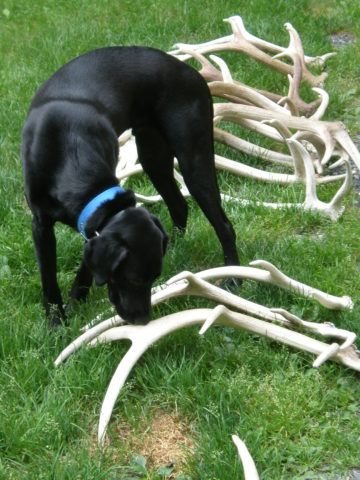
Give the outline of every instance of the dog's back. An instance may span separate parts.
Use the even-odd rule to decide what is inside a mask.
[[[205,98],[211,106],[211,98],[206,83],[194,69],[161,51],[147,47],[108,47],[88,52],[72,60],[57,71],[40,87],[31,104],[31,109],[37,108],[48,102],[55,100],[62,100],[79,104],[88,103],[97,108],[99,112],[108,116],[118,135],[127,128],[135,128],[144,124],[153,124],[157,116],[163,114],[165,110],[173,111],[191,103],[196,99],[200,101]]]

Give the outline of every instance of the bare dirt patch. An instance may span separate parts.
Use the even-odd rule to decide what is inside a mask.
[[[146,458],[150,466],[156,468],[163,465],[168,465],[174,463],[179,466],[184,463],[186,456],[186,452],[193,451],[193,443],[190,436],[190,427],[185,423],[175,414],[171,414],[162,412],[158,412],[153,418],[150,426],[143,436],[143,440],[140,446],[140,454]]]
[[[157,470],[159,467],[172,466],[172,473],[168,478],[174,478],[173,475],[181,472],[186,460],[187,455],[191,454],[194,448],[192,437],[191,425],[176,412],[170,413],[158,410],[154,410],[150,418],[140,420],[135,426],[125,421],[120,421],[109,429],[109,434],[105,441],[105,449],[113,464],[129,465],[134,457],[143,456],[146,460],[146,467],[148,471]],[[87,443],[87,449],[94,453],[99,452],[95,430],[91,436],[91,441]]]

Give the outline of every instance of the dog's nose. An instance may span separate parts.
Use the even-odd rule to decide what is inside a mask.
[[[149,313],[145,313],[125,312],[124,309],[119,306],[115,306],[117,312],[120,316],[126,323],[136,325],[144,325],[148,324],[151,318]]]
[[[138,325],[145,325],[149,323],[150,319],[150,317],[146,315],[147,316],[136,317],[132,322],[133,324]]]

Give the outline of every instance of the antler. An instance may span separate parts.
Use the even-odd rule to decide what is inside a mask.
[[[232,435],[232,439],[234,443],[237,448],[239,456],[243,466],[245,480],[259,480],[259,476],[254,462],[244,442],[236,435]]]
[[[329,308],[353,308],[350,297],[335,297],[293,280],[282,273],[273,264],[260,260],[252,263],[265,269],[246,267],[222,267],[193,274],[189,272],[183,272],[169,280],[166,284],[156,289],[152,296],[152,304],[155,305],[170,298],[185,294],[203,296],[221,304],[212,310],[206,309],[191,310],[172,314],[154,321],[145,326],[119,325],[124,322],[119,316],[115,316],[87,330],[61,353],[55,362],[56,367],[83,344],[94,345],[98,342],[106,342],[123,339],[128,339],[133,343],[116,370],[107,390],[100,415],[98,440],[102,444],[115,401],[131,370],[139,358],[154,342],[176,330],[195,324],[202,324],[201,335],[213,324],[218,324],[240,328],[263,335],[291,346],[313,353],[318,356],[313,365],[318,368],[328,358],[360,371],[360,359],[353,347],[356,336],[352,333],[329,324],[319,324],[304,321],[282,309],[270,309],[250,302],[207,282],[207,280],[231,277],[242,278],[250,278],[276,285],[315,299]],[[300,333],[289,330],[283,326],[296,327],[343,340],[343,344],[334,343],[330,345],[317,341]],[[232,312],[222,303],[274,322],[281,323],[285,326],[275,325],[242,313]]]
[[[336,147],[350,157],[360,170],[360,154],[347,133],[346,128],[342,122],[330,122],[304,118],[305,117],[295,117],[282,112],[276,112],[253,106],[230,103],[216,103],[214,106],[214,115],[223,119],[232,121],[240,124],[249,126],[267,136],[283,143],[284,140],[277,130],[267,125],[260,125],[265,121],[270,122],[274,120],[281,123],[289,129],[295,129],[304,138],[311,140],[316,137],[324,144],[326,151],[321,161],[322,165],[326,164],[334,153]]]
[[[208,282],[228,278],[236,278],[247,279],[272,284],[317,301],[328,309],[353,309],[353,303],[348,296],[339,297],[333,296],[292,279],[283,274],[272,264],[263,260],[258,260],[250,264],[263,268],[242,267],[238,266],[228,267],[221,267],[203,271],[195,274],[188,272],[183,272],[171,278],[163,285],[153,288],[152,301],[152,307],[171,298],[184,295],[201,296],[225,304],[229,306],[262,318],[266,320],[279,322],[290,327],[295,322],[282,312],[259,305],[244,299],[211,284]],[[85,327],[85,332],[62,351],[55,361],[56,367],[83,345],[88,343],[106,330],[113,327],[125,323],[120,317],[116,315],[90,328],[90,326]],[[330,335],[329,330],[324,333],[319,324],[314,323],[310,330],[325,335]],[[333,326],[331,337],[346,338]],[[306,328],[310,327],[310,322],[300,325]]]
[[[259,334],[288,345],[317,355],[320,362],[325,357],[339,362],[360,372],[360,359],[351,348],[347,350],[334,349],[332,344],[330,353],[328,345],[296,332],[291,331],[277,325],[268,323],[258,319],[239,313],[235,313],[222,305],[219,305],[212,310],[206,309],[198,309],[175,313],[151,322],[144,326],[127,325],[113,328],[103,333],[93,340],[92,344],[107,342],[124,339],[130,340],[132,344],[129,350],[121,361],[114,374],[110,383],[103,402],[100,414],[98,437],[99,444],[103,444],[106,430],[115,403],[121,389],[134,365],[141,356],[154,342],[176,330],[189,326],[203,324],[200,334],[204,333],[211,325],[215,324],[242,329]]]
[[[287,326],[294,324],[294,320],[280,312],[254,303],[244,299],[211,284],[208,282],[229,278],[236,278],[253,280],[274,285],[311,299],[315,300],[328,309],[353,309],[353,304],[351,298],[347,296],[339,297],[333,296],[295,280],[285,275],[272,264],[263,260],[251,261],[251,265],[261,268],[243,267],[243,266],[221,267],[202,271],[195,274],[188,272],[183,272],[171,278],[164,284],[153,289],[151,302],[153,306],[175,297],[184,295],[201,296],[220,303],[224,303],[233,308],[258,316],[266,320],[280,322]],[[101,333],[110,328],[124,323],[120,316],[116,315],[92,327],[88,326],[84,328],[85,332],[62,351],[55,362],[56,367],[82,346],[95,338]],[[310,330],[325,335],[331,335],[327,329],[325,334],[319,324],[314,323]],[[346,338],[333,327],[332,332],[332,337]],[[311,323],[301,325],[307,328]]]
[[[333,220],[337,220],[345,208],[340,204],[345,195],[350,191],[352,184],[352,174],[350,165],[348,161],[344,159],[346,170],[346,176],[343,184],[330,202],[326,203],[319,200],[316,193],[316,182],[314,169],[312,161],[306,149],[297,141],[293,139],[289,139],[287,142],[294,157],[296,157],[304,162],[306,178],[306,197],[303,205],[305,210],[315,210],[325,214]]]
[[[328,105],[329,97],[325,91],[319,88],[312,89],[319,95],[319,99],[308,105],[299,98],[299,88],[303,73],[307,71],[306,64],[317,60],[305,56],[299,35],[290,23],[285,24],[290,36],[290,44],[286,49],[256,38],[247,32],[240,17],[235,16],[228,19],[233,29],[233,35],[199,45],[190,45],[186,47],[188,54],[197,59],[202,65],[200,72],[209,80],[216,80],[208,84],[212,95],[223,97],[233,103],[214,104],[214,125],[222,120],[236,123],[289,147],[290,155],[258,146],[216,127],[214,129],[214,139],[233,148],[278,164],[288,165],[294,168],[294,173],[288,174],[263,171],[223,157],[216,155],[215,160],[216,167],[243,176],[267,182],[276,182],[282,184],[290,184],[300,182],[306,184],[306,197],[304,202],[292,204],[261,202],[235,198],[222,193],[222,200],[239,202],[243,205],[260,205],[270,208],[285,208],[294,207],[317,211],[336,221],[344,209],[340,205],[341,200],[351,187],[351,171],[346,163],[346,173],[341,175],[323,176],[315,175],[313,165],[319,174],[323,173],[324,167],[332,156],[338,156],[343,164],[350,157],[360,170],[360,155],[350,138],[343,124],[339,122],[324,122],[320,120]],[[288,95],[284,98],[254,89],[233,80],[225,61],[213,55],[209,57],[219,66],[220,71],[200,52],[217,51],[225,45],[243,41],[249,42],[260,48],[278,53],[275,57],[289,56],[294,64],[293,76],[289,75],[290,86]],[[129,176],[142,171],[142,167],[136,163],[137,156],[135,140],[127,131],[120,140],[120,158],[117,170],[117,175],[122,185]],[[316,194],[316,184],[336,181],[344,178],[344,183],[329,204],[319,201]],[[137,194],[137,201],[143,203],[153,203],[163,199],[158,195],[147,196]],[[179,182],[184,196],[190,196],[181,176],[175,170],[174,174]],[[310,118],[298,117],[298,109],[312,112],[315,106],[319,106]],[[316,59],[324,62],[330,55],[326,55]],[[305,151],[302,146],[311,151],[312,159]],[[171,53],[178,55],[179,51]]]
[[[346,167],[346,173],[342,175],[317,178],[314,170],[313,163],[306,149],[295,139],[296,135],[289,139],[285,139],[292,154],[295,170],[294,174],[282,174],[263,171],[225,158],[217,155],[215,157],[215,164],[218,169],[226,170],[241,176],[253,178],[267,182],[277,182],[281,184],[290,184],[298,182],[304,183],[306,188],[305,202],[301,203],[280,203],[256,202],[248,200],[235,198],[227,195],[221,194],[222,199],[226,201],[241,202],[244,206],[255,205],[276,209],[283,208],[302,208],[306,210],[316,211],[328,217],[333,220],[337,220],[345,208],[341,204],[342,200],[350,191],[352,184],[352,172],[349,163],[345,157],[343,161]],[[344,178],[344,182],[332,200],[328,203],[323,202],[318,199],[316,191],[316,187],[317,183],[323,183],[338,180]],[[129,168],[125,168],[118,176],[121,183],[131,175],[138,173],[142,171],[141,165],[135,165]],[[136,193],[137,202],[150,204],[162,201],[161,195],[147,196]],[[174,169],[174,175],[181,186],[181,192],[184,197],[189,197],[190,194],[181,175]],[[230,135],[223,132],[223,139],[233,141]]]
[[[178,43],[174,46],[178,48],[168,53],[178,56],[182,60],[187,60],[190,54],[183,54],[183,50],[192,51],[202,54],[228,50],[242,52],[281,72],[281,73],[294,75],[294,67],[271,56],[262,50],[281,52],[281,54],[293,52],[287,48],[283,48],[257,38],[250,34],[246,31],[241,16],[233,16],[223,21],[230,23],[234,35],[232,35],[217,39],[213,41],[195,45],[190,45]],[[308,82],[314,85],[319,85],[323,83],[327,76],[326,71],[319,76],[314,75],[305,67],[306,61],[312,63],[309,59],[304,57],[301,46],[303,66],[303,79]],[[328,54],[322,57],[322,64],[332,54]],[[291,48],[294,45],[294,41],[290,41]],[[293,34],[294,30],[293,28],[289,33]],[[295,48],[300,49],[297,43]]]

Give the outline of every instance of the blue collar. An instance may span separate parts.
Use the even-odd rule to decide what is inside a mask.
[[[86,223],[88,219],[101,205],[107,201],[114,199],[117,194],[124,193],[124,189],[120,186],[116,186],[106,190],[95,197],[86,205],[80,214],[78,218],[77,226],[78,230],[87,241],[88,239],[86,235],[85,230]]]

